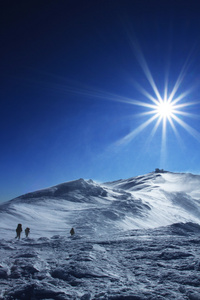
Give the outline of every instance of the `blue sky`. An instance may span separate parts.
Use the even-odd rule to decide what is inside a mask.
[[[1,100],[0,121],[1,134],[0,161],[0,201],[5,201],[25,193],[79,178],[91,179],[103,182],[145,174],[159,167],[170,171],[199,173],[200,127],[199,119],[200,45],[200,25],[198,1],[148,1],[142,0],[134,1],[122,0],[67,1],[22,1],[1,3],[1,41],[0,96]],[[149,119],[153,115],[141,114],[150,111],[148,107],[136,105],[130,99],[152,104],[151,100],[142,93],[138,85],[156,99],[155,92],[150,83],[144,67],[144,60],[162,98],[166,81],[169,95],[182,71],[182,77],[176,93],[176,97],[187,91],[186,97],[181,98],[179,104],[193,104],[180,108],[185,114],[179,115],[179,119],[190,126],[188,131],[174,120],[175,127],[179,135],[179,140],[170,124],[166,120],[166,132],[164,140],[162,120],[151,139],[151,134],[157,119],[127,142],[124,138],[128,136]]]

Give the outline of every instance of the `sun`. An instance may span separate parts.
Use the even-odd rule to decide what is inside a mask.
[[[173,103],[172,103],[168,100],[163,100],[157,104],[157,107],[155,113],[157,113],[159,117],[164,118],[168,118],[168,119],[173,116],[173,114],[175,111]]]
[[[162,126],[161,152],[164,152],[164,148],[166,147],[167,135],[167,128],[171,127],[178,141],[182,144],[182,140],[177,127],[181,127],[185,130],[199,142],[200,142],[200,133],[188,124],[183,118],[197,118],[195,114],[188,112],[188,107],[190,106],[199,105],[199,101],[192,101],[190,96],[194,88],[190,88],[182,92],[179,91],[182,83],[186,74],[186,68],[184,65],[177,79],[171,89],[169,89],[168,80],[166,79],[164,83],[164,88],[161,93],[158,88],[149,68],[141,52],[139,58],[140,65],[152,89],[153,93],[148,92],[145,87],[142,86],[134,80],[133,81],[135,87],[143,96],[143,100],[139,100],[123,97],[116,97],[113,100],[122,102],[141,107],[141,111],[138,115],[147,117],[145,121],[141,122],[141,124],[117,142],[117,145],[125,144],[130,142],[151,124],[152,128],[149,134],[148,143],[154,137],[160,125]],[[112,100],[112,96],[108,98]]]
[[[141,68],[150,86],[146,88],[138,83],[135,79],[131,78],[131,82],[134,84],[133,95],[136,88],[139,91],[143,98],[137,99],[103,91],[98,89],[76,89],[75,93],[80,93],[89,97],[124,103],[140,107],[134,115],[134,119],[136,115],[141,117],[141,124],[133,129],[132,131],[118,140],[114,145],[118,146],[129,143],[144,130],[151,125],[151,130],[148,134],[147,142],[150,143],[157,131],[159,127],[162,127],[161,142],[161,152],[164,152],[166,146],[168,126],[169,128],[170,126],[181,146],[182,142],[181,136],[178,129],[182,128],[189,134],[199,142],[200,142],[200,132],[195,129],[184,120],[186,118],[197,118],[198,116],[188,111],[188,107],[197,105],[199,106],[200,102],[199,100],[193,101],[191,98],[191,94],[194,90],[195,86],[189,88],[180,92],[180,88],[186,75],[189,63],[188,60],[184,63],[175,82],[171,82],[169,87],[169,69],[166,73],[163,79],[164,85],[163,89],[159,90],[146,61],[144,56],[137,43],[132,42],[133,49],[135,50],[135,54]],[[151,94],[149,91],[149,87],[151,87]]]

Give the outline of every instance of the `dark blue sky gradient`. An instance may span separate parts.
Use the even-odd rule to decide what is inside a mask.
[[[1,33],[0,96],[1,100],[0,119],[1,136],[0,159],[0,201],[5,201],[24,193],[80,178],[108,181],[135,176],[152,171],[157,167],[164,168],[170,171],[187,171],[199,173],[199,157],[200,143],[179,125],[176,126],[182,140],[181,146],[169,125],[167,128],[167,135],[165,159],[161,162],[161,149],[162,129],[160,125],[150,144],[146,143],[155,122],[145,129],[128,144],[118,146],[117,142],[147,120],[147,116],[138,116],[137,114],[149,110],[146,108],[108,100],[103,97],[94,97],[98,94],[105,95],[112,94],[128,97],[150,103],[136,88],[132,81],[136,81],[150,93],[155,96],[138,62],[132,44],[138,43],[160,92],[163,94],[165,75],[169,70],[169,89],[172,89],[184,64],[188,58],[188,69],[178,92],[180,93],[195,85],[195,90],[181,103],[199,100],[200,64],[200,34],[199,1],[155,1],[133,0],[57,1],[8,1],[0,6]],[[181,118],[196,130],[200,130],[199,119],[181,116]],[[183,110],[198,115],[200,106],[196,104]]]

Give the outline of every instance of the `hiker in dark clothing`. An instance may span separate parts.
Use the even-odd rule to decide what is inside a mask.
[[[28,236],[30,232],[30,228],[27,227],[25,230],[26,239],[27,237],[28,239]]]
[[[75,234],[74,228],[71,228],[70,232],[71,236]]]
[[[16,227],[16,231],[17,235],[16,238],[20,239],[21,231],[22,233],[22,224],[18,224],[17,229]]]

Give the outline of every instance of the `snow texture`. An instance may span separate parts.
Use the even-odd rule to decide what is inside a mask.
[[[196,300],[200,298],[200,176],[191,174],[163,172],[165,173],[153,173],[124,180],[99,184],[92,181],[81,179],[24,195],[0,205],[0,300],[54,299],[56,300],[73,299],[89,300],[94,299],[110,299],[114,300],[127,299],[139,300],[170,299],[185,299]],[[19,222],[23,225],[23,231],[20,240],[15,239],[15,230]],[[30,237],[25,238],[24,231],[25,227],[31,227]],[[70,236],[69,231],[73,226],[75,230],[75,236]]]

